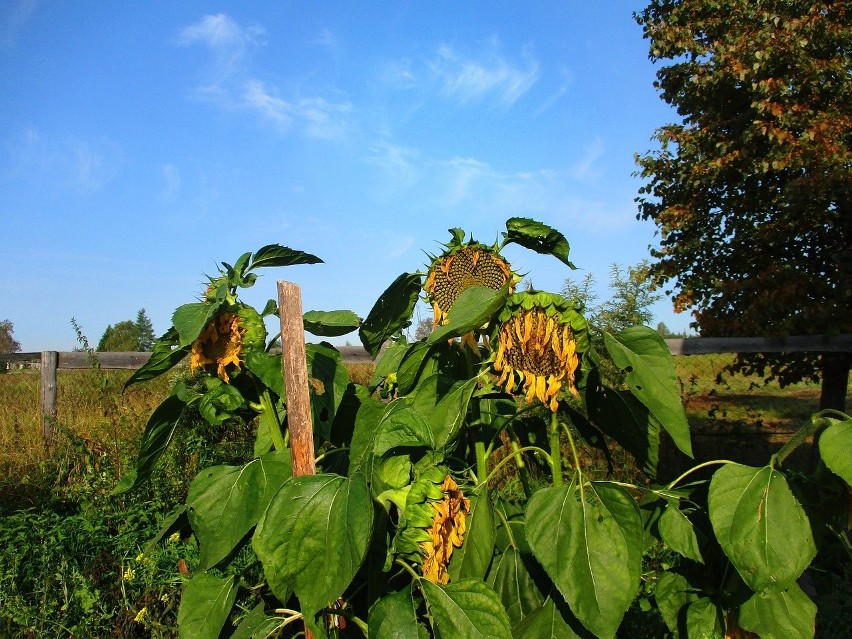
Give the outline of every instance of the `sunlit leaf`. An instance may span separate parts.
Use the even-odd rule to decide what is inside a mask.
[[[654,597],[662,617],[667,626],[672,633],[677,633],[682,609],[699,598],[695,588],[691,586],[685,576],[671,571],[664,571],[659,575],[654,592]]]
[[[576,270],[576,266],[568,259],[570,251],[569,243],[562,233],[547,225],[531,219],[517,217],[507,220],[506,225],[507,231],[504,235],[508,243],[515,243],[539,253],[552,255],[571,268]]]
[[[378,299],[362,324],[358,334],[365,348],[374,359],[385,342],[402,329],[408,326],[421,290],[421,276],[416,274],[404,273],[397,277]]]
[[[778,592],[787,589],[802,573],[817,553],[810,524],[802,506],[792,493],[783,474],[769,467],[757,468],[735,464],[727,464],[715,472],[710,484],[708,499],[709,516],[716,536],[723,550],[744,580],[753,590]]]
[[[289,450],[270,453],[247,463],[243,466],[215,466],[206,468],[200,472],[190,486],[187,501],[187,507],[191,524],[200,544],[201,554],[198,570],[203,571],[217,564],[229,555],[248,532],[255,526],[274,495],[292,473]]]
[[[496,593],[479,579],[464,579],[441,586],[423,579],[420,583],[432,621],[433,629],[436,639],[511,639],[511,631],[508,618]]]
[[[344,335],[354,331],[359,328],[361,320],[354,312],[347,310],[338,310],[336,311],[309,311],[303,314],[303,321],[305,330],[317,336],[332,337]]]
[[[184,347],[191,345],[199,336],[208,323],[217,313],[222,304],[208,303],[190,303],[177,307],[172,316],[172,323],[179,336],[178,347]]]
[[[646,406],[671,436],[676,446],[692,458],[692,449],[687,418],[677,388],[673,359],[661,335],[655,330],[642,326],[634,326],[615,335],[604,333],[605,345],[616,366],[626,373],[625,381],[635,397]]]
[[[795,582],[787,589],[780,592],[755,594],[740,607],[738,623],[742,628],[758,635],[763,639],[797,639],[814,637],[817,607]]]
[[[298,250],[291,249],[277,244],[272,244],[263,247],[256,252],[250,264],[246,270],[247,271],[263,267],[281,267],[302,264],[314,264],[321,263],[324,261],[314,255]]]
[[[328,343],[306,344],[307,370],[309,379],[311,408],[314,432],[329,440],[331,435],[332,424],[338,407],[346,391],[349,381],[348,370],[342,360],[340,353]]]
[[[262,602],[254,607],[240,622],[230,639],[266,639],[271,636],[276,630],[282,626],[284,622],[284,618],[279,616],[275,617],[266,616],[264,609],[264,603]]]
[[[489,322],[495,314],[503,308],[509,293],[508,284],[499,290],[494,290],[485,286],[471,286],[462,291],[458,296],[449,311],[446,324],[435,329],[428,338],[427,343],[431,345],[454,337],[458,337],[481,327]]]
[[[818,445],[821,457],[830,470],[843,479],[847,484],[852,486],[852,445],[852,420],[847,420],[830,425],[820,436]]]
[[[534,554],[582,624],[596,635],[607,637],[613,636],[636,593],[641,559],[642,529],[638,509],[629,494],[621,495],[618,487],[608,487],[600,490],[586,481],[574,481],[570,485],[539,490],[530,499],[527,511],[526,536]],[[634,504],[628,508],[628,500]]]
[[[455,442],[459,433],[464,425],[470,399],[477,385],[477,379],[472,379],[459,381],[439,373],[423,380],[418,386],[412,400],[412,407],[426,418],[431,427],[434,439],[434,447],[438,449],[448,448]]]
[[[566,604],[561,601],[557,603],[553,598],[548,598],[543,605],[535,610],[521,622],[513,627],[513,639],[590,639],[592,636],[575,618]]]
[[[686,612],[686,626],[688,639],[725,639],[725,623],[720,609],[712,600],[706,597],[701,597],[690,603]]]
[[[511,546],[496,557],[489,573],[488,583],[497,593],[513,627],[542,606],[544,599],[532,573],[532,567],[533,561],[529,558],[525,559],[523,554]]]
[[[234,387],[228,384],[221,383],[208,390],[201,398],[198,405],[199,412],[203,418],[211,424],[220,425],[233,416],[234,412],[238,410],[244,405],[245,401],[240,392]]]
[[[314,615],[342,595],[362,564],[372,535],[373,503],[363,475],[357,474],[349,478],[332,475],[301,476],[290,479],[281,487],[258,524],[253,537],[253,547],[264,568],[272,592],[285,602],[292,588],[298,598],[307,625],[318,633]]]
[[[281,398],[286,397],[281,355],[273,354],[261,351],[250,351],[246,356],[244,364],[247,369],[265,386]]]
[[[374,454],[380,457],[395,449],[418,448],[435,448],[434,438],[429,424],[421,414],[406,405],[399,405],[399,409],[387,412],[381,421],[374,443]]]
[[[222,630],[236,598],[237,590],[235,576],[220,578],[207,573],[200,573],[193,577],[185,586],[178,611],[178,629],[180,639],[216,639]]]

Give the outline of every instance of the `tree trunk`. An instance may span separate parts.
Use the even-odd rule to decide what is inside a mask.
[[[822,365],[822,384],[819,410],[832,409],[845,412],[846,400],[850,369],[852,365],[852,353],[823,353],[821,357]]]

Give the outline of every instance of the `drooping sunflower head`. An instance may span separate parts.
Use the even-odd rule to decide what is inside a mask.
[[[190,374],[203,370],[213,372],[227,384],[230,379],[229,375],[240,369],[245,353],[264,347],[266,332],[262,319],[252,307],[241,306],[221,312],[210,321],[193,343],[190,355]]]
[[[447,314],[461,292],[472,286],[483,286],[499,291],[508,281],[511,293],[514,287],[515,275],[511,270],[510,264],[502,257],[496,249],[472,240],[462,245],[458,233],[459,229],[454,229],[455,240],[447,245],[447,250],[432,261],[423,287],[433,308],[435,327],[445,322]]]
[[[412,484],[407,497],[405,511],[401,519],[401,527],[394,542],[394,551],[420,564],[423,577],[434,583],[445,584],[449,582],[448,568],[454,549],[462,546],[467,526],[466,518],[470,511],[470,502],[445,468],[433,467]]]
[[[564,387],[577,396],[575,380],[580,357],[588,348],[587,326],[585,320],[572,303],[557,295],[540,292],[521,292],[510,297],[500,317],[496,336],[497,348],[493,367],[500,375],[498,384],[504,386],[507,393],[523,392],[528,402],[537,398],[552,411],[557,411],[559,391]]]

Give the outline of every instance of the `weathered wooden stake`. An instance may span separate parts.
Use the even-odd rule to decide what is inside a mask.
[[[295,283],[279,280],[277,284],[282,348],[282,365],[286,389],[287,416],[292,458],[293,476],[315,475],[313,433],[309,389],[300,288]]]
[[[40,376],[41,431],[44,447],[49,449],[53,442],[53,424],[57,415],[56,401],[57,395],[57,380],[58,352],[52,351],[41,352]]]

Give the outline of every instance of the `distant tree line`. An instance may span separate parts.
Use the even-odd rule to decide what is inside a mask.
[[[144,308],[137,312],[136,321],[128,320],[122,321],[107,327],[97,346],[96,351],[101,352],[117,352],[136,351],[147,352],[152,350],[155,339],[155,335],[152,323],[148,317]]]

